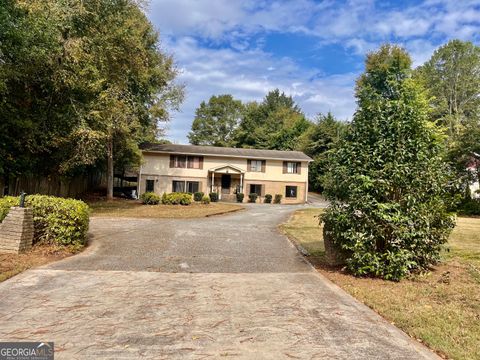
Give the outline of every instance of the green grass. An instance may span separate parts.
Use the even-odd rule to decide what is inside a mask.
[[[414,338],[421,341],[440,354],[453,359],[480,359],[480,218],[459,217],[456,229],[451,234],[448,246],[449,250],[445,252],[444,261],[429,272],[397,283],[371,278],[357,278],[343,272],[322,266],[322,262],[315,262],[318,270],[331,280],[355,297],[366,304]],[[314,216],[319,214],[320,209],[304,209],[296,212],[282,228],[287,234],[311,253],[315,257],[320,257],[324,254],[322,230]]]

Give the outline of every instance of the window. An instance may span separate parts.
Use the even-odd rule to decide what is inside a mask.
[[[187,181],[186,184],[187,192],[192,193],[198,192],[199,190],[199,184],[201,183],[192,181]]]
[[[261,160],[251,160],[250,163],[250,171],[253,172],[262,172],[262,165],[263,161]]]
[[[173,181],[172,184],[172,191],[175,192],[185,192],[185,181]]]
[[[172,181],[172,192],[183,192],[194,193],[199,191],[200,186],[200,182],[192,181],[181,181],[176,180]]]
[[[202,169],[203,167],[203,157],[199,156],[174,155],[170,155],[170,168],[185,168]]]
[[[154,192],[154,180],[146,180],[146,192]]]
[[[302,163],[296,162],[284,162],[283,171],[285,173],[296,174],[300,174],[301,164]]]
[[[262,185],[258,184],[250,184],[250,193],[255,193],[259,196],[263,195],[262,194]]]
[[[297,196],[297,186],[286,186],[286,190],[285,197],[288,198],[296,198]]]
[[[203,158],[202,158],[198,156],[188,156],[187,165],[188,168],[199,169],[201,169],[201,162],[203,162]]]

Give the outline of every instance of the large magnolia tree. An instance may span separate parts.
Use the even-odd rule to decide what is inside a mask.
[[[344,252],[348,269],[356,275],[371,275],[394,280],[399,280],[415,269],[424,269],[437,260],[441,249],[454,225],[453,219],[447,211],[447,200],[448,172],[443,159],[443,141],[434,125],[429,120],[429,106],[424,89],[411,78],[411,60],[404,50],[395,46],[385,45],[367,56],[365,73],[357,80],[356,93],[358,107],[350,127],[331,158],[326,192],[332,204],[322,217],[325,224],[325,236],[333,240],[334,244]]]

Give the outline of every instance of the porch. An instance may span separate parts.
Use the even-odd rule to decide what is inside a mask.
[[[212,192],[218,193],[219,197],[219,200],[228,201],[236,201],[236,193],[243,193],[245,171],[233,165],[223,165],[208,170],[208,176],[209,178],[208,183],[209,191]]]

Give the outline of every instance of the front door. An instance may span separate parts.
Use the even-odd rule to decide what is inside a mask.
[[[230,194],[231,180],[231,175],[227,174],[222,174],[221,180],[222,190],[222,194]]]

